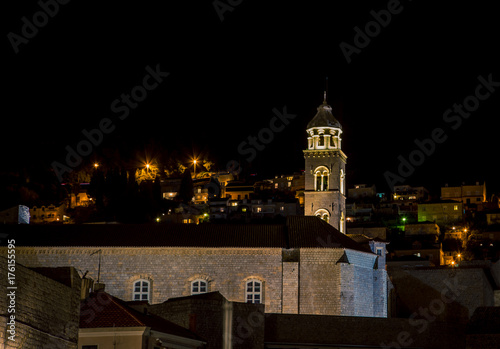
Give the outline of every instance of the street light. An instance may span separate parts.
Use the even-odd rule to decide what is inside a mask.
[[[194,170],[194,179],[196,179],[196,166],[197,160],[195,159],[193,160]]]
[[[96,163],[94,163],[94,167],[97,169],[99,165],[96,161]]]

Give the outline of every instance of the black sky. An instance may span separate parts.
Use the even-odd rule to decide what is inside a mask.
[[[50,167],[52,161],[64,161],[66,145],[75,146],[82,138],[82,130],[95,128],[103,118],[110,117],[116,127],[100,147],[142,147],[152,139],[170,149],[177,149],[188,157],[195,153],[214,159],[219,169],[224,169],[229,160],[246,161],[238,152],[238,145],[268,126],[274,108],[297,115],[251,163],[251,171],[268,175],[284,173],[304,169],[302,150],[306,145],[305,127],[322,101],[326,75],[329,81],[328,100],[344,129],[343,151],[348,155],[348,183],[376,183],[381,191],[387,190],[383,172],[391,171],[397,174],[398,155],[406,156],[416,148],[414,140],[428,138],[434,128],[442,128],[448,137],[404,183],[437,188],[447,182],[451,184],[486,180],[488,189],[498,191],[498,126],[500,88],[487,99],[455,130],[442,118],[445,111],[474,93],[479,77],[492,75],[494,81],[500,81],[498,39],[500,22],[493,3],[476,3],[400,1],[401,12],[392,16],[390,23],[348,63],[339,46],[342,41],[353,45],[354,27],[364,28],[373,18],[370,12],[386,9],[390,1],[354,1],[262,2],[244,0],[220,20],[212,2],[169,1],[93,3],[73,1],[59,7],[58,13],[25,44],[21,44],[17,55],[7,37],[10,32],[21,34],[23,16],[31,20],[41,6],[35,1],[12,4],[3,13],[4,100],[2,104],[2,171],[29,166]],[[147,66],[158,66],[170,73],[124,121],[109,108],[112,102],[142,82]],[[99,148],[88,159],[99,153]]]

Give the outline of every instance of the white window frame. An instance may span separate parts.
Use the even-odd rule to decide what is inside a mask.
[[[206,280],[202,279],[196,279],[191,282],[191,295],[203,294],[208,292],[208,283]],[[195,291],[195,287],[197,287],[197,291]],[[202,291],[202,287],[204,287],[204,291]]]
[[[255,279],[250,279],[245,282],[245,303],[259,304],[263,304],[263,282],[259,280]]]
[[[150,301],[151,287],[151,283],[149,280],[143,279],[138,279],[133,282],[132,289],[132,300],[135,301]],[[136,291],[137,283],[141,283],[139,285],[139,291]],[[146,287],[146,291],[144,291],[144,287]],[[146,294],[146,298],[142,297]],[[138,298],[135,297],[138,296]]]

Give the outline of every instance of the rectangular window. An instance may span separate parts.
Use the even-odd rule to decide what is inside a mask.
[[[149,301],[149,282],[145,280],[139,280],[134,283],[133,294],[133,300],[144,300]]]
[[[98,346],[96,345],[82,345],[82,349],[98,349]]]
[[[380,256],[382,256],[382,250],[384,249],[377,247],[376,250],[376,254]]]
[[[246,302],[249,303],[260,304],[262,303],[262,299],[261,288],[262,285],[260,281],[254,281],[256,280],[247,282],[246,293]]]
[[[454,210],[457,211],[458,209],[458,205],[454,205]]]
[[[193,295],[197,294],[206,293],[207,291],[207,282],[203,280],[196,280],[192,282],[191,293]]]

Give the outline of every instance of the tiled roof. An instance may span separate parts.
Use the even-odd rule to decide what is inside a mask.
[[[92,295],[81,303],[80,321],[79,328],[103,328],[136,327],[149,327],[153,330],[181,337],[202,341],[204,340],[190,331],[180,326],[158,316],[151,314],[142,313],[126,305],[125,302],[102,291],[90,294]]]
[[[377,237],[373,238],[365,235],[363,234],[346,234],[348,237],[357,242],[362,244],[371,241],[379,242],[388,244],[389,242],[386,241]]]
[[[105,246],[128,247],[185,247],[228,248],[232,247],[251,248],[346,248],[372,253],[369,249],[360,245],[327,223],[316,217],[310,216],[288,216],[285,224],[213,224],[209,223],[196,225],[188,224],[155,224],[133,225],[110,224],[68,225],[19,225],[11,226],[11,231],[16,232],[16,246],[87,246],[92,247]]]
[[[169,298],[168,300],[164,301],[164,303],[169,303],[181,301],[186,300],[201,300],[208,301],[206,300],[223,302],[227,300],[219,291],[212,291],[214,292],[210,292],[194,295],[185,296]]]
[[[332,127],[341,129],[342,127],[338,120],[335,118],[331,112],[331,107],[325,102],[317,108],[317,112],[313,119],[308,123],[307,128],[308,129],[315,127]]]

